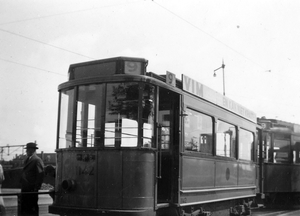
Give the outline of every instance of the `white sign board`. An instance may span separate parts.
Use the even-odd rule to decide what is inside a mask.
[[[256,123],[257,119],[256,114],[241,105],[226,97],[221,94],[202,84],[184,75],[182,75],[182,80],[183,90],[206,100],[224,108],[252,121]]]

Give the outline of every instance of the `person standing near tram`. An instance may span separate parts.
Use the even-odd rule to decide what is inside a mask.
[[[27,143],[25,149],[26,149],[27,157],[24,164],[21,179],[21,193],[32,192],[38,192],[41,187],[43,181],[44,175],[44,165],[42,159],[36,155],[36,149],[38,149],[37,144],[31,142]],[[33,215],[39,215],[38,198],[38,194],[21,194],[20,198],[20,203],[21,207],[20,212],[22,216],[28,215],[32,216]]]

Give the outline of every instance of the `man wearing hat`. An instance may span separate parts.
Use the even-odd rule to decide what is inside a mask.
[[[38,192],[38,191],[41,187],[43,181],[44,175],[44,165],[42,159],[37,156],[36,153],[36,149],[38,149],[37,144],[35,143],[29,142],[31,143],[27,143],[25,149],[26,149],[27,157],[25,161],[21,178],[21,191],[22,193],[31,192]],[[21,210],[21,215],[38,215],[39,213],[38,200],[38,194],[22,194],[21,197],[21,207],[20,212]]]

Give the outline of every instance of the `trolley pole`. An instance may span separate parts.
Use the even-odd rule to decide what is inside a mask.
[[[225,74],[224,70],[225,66],[223,59],[222,62],[222,66],[214,70],[214,72],[213,76],[216,77],[216,71],[222,68],[223,74],[223,94],[225,97]]]

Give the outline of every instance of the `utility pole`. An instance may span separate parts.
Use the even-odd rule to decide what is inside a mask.
[[[214,70],[214,72],[213,76],[216,77],[216,71],[222,68],[223,74],[223,94],[225,97],[225,74],[224,69],[225,67],[224,60],[222,60],[222,66]]]

